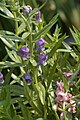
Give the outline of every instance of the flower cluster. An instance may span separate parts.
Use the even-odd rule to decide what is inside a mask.
[[[44,53],[45,47],[44,46],[46,42],[43,38],[40,38],[36,43],[37,48],[36,48],[35,52],[40,52],[40,54],[38,55],[38,59],[39,63],[38,61],[37,65],[45,64],[45,63],[48,58],[48,56]]]
[[[40,38],[36,43],[37,48],[36,48],[35,52],[43,51],[45,49],[44,46],[44,44],[47,42],[42,38]]]
[[[23,47],[18,50],[18,55],[22,57],[22,58],[26,58],[32,55],[29,53],[29,48],[25,47]]]
[[[45,63],[48,58],[48,57],[45,53],[41,53],[41,55],[40,53],[38,57],[39,63],[38,61],[37,65],[40,65],[43,64],[41,65],[45,64]]]
[[[32,7],[28,5],[26,6],[24,6],[22,10],[24,14],[25,13],[28,14],[32,11]],[[41,19],[41,15],[40,11],[38,11],[35,13],[35,17],[36,23],[40,23]]]
[[[74,99],[72,99],[73,97],[71,93],[67,92],[65,92],[63,82],[61,81],[59,82],[57,82],[57,86],[56,95],[56,97],[57,95],[56,100],[58,107],[63,109],[63,105],[65,107],[70,104],[71,104],[68,109],[68,112],[72,113],[76,113],[76,104]]]
[[[0,84],[1,86],[4,82],[3,77],[3,75],[0,71]]]

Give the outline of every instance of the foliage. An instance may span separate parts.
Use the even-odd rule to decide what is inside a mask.
[[[61,28],[58,27],[58,21],[59,15],[57,14],[54,16],[52,18],[46,25],[46,23],[44,19],[44,14],[43,16],[41,12],[39,15],[39,11],[45,6],[47,1],[45,1],[39,8],[39,6],[35,0],[28,1],[24,0],[4,0],[0,1],[0,15],[1,19],[0,26],[0,50],[1,54],[0,61],[0,113],[0,119],[3,120],[57,120],[61,119],[62,114],[65,120],[71,119],[69,120],[80,119],[79,110],[80,112],[80,34],[78,30],[74,27],[70,30],[75,41],[72,43],[73,47],[69,46],[65,41],[67,37],[65,33],[64,36],[61,32]],[[68,100],[62,100],[60,106],[57,100],[58,95],[56,91],[58,90],[57,85],[61,81],[62,83],[60,84],[64,84],[59,88],[63,90],[65,94],[68,93],[73,96],[71,98],[69,96]],[[74,114],[74,111],[67,111],[75,104],[76,109]],[[49,32],[53,26],[55,28],[54,33]],[[36,8],[32,7],[28,5],[33,5],[38,7]],[[69,101],[73,99],[74,103],[70,102]],[[65,102],[68,102],[68,104],[64,105]]]

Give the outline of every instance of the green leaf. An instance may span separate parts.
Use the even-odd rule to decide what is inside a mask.
[[[80,33],[74,26],[72,31],[72,29],[70,29],[70,30],[72,34],[72,36],[73,36],[76,43],[80,44]]]
[[[23,39],[27,38],[30,34],[29,32],[24,32],[22,36],[22,40]]]
[[[8,110],[10,106],[10,102],[11,98],[10,91],[9,89],[6,89],[6,98],[5,105],[5,109],[7,109]]]
[[[12,42],[13,45],[15,43],[13,42],[11,41],[15,41],[22,42],[22,41],[21,37],[20,37],[16,35],[12,32],[1,30],[0,31],[0,37],[1,37],[8,40],[8,41]]]
[[[12,93],[16,96],[24,95],[24,90],[22,86],[18,85],[8,85],[10,86],[6,88],[9,89],[10,89],[11,93]]]
[[[5,39],[14,41],[21,42],[22,42],[22,39],[19,37],[15,35],[14,36],[6,35],[2,35],[1,37]]]
[[[49,70],[48,78],[49,80],[47,82],[47,90],[48,90],[53,78],[53,75],[55,75],[51,73],[55,73],[57,64],[58,62],[58,60],[56,60],[54,64]]]
[[[34,66],[38,65],[37,64],[36,61],[32,58],[30,58],[30,63]]]
[[[67,43],[63,42],[63,46],[64,45],[66,49],[72,51],[70,53],[73,58],[77,61],[78,61],[78,57],[74,51]]]
[[[64,49],[58,49],[57,52],[72,52],[70,50]]]
[[[13,97],[10,101],[10,105],[18,102],[19,101],[23,101],[24,99],[25,98],[16,97],[14,99]],[[0,101],[0,106],[4,106],[6,101],[7,100],[4,100]]]
[[[5,47],[8,55],[11,59],[11,60],[15,62],[16,60],[12,52],[10,51],[9,50],[7,47]]]
[[[27,84],[26,85],[26,81],[23,81],[24,85],[24,92],[25,96],[27,99],[29,103],[37,113],[42,114],[42,112],[39,108],[39,107],[36,103],[32,98],[32,95],[30,95],[30,90]]]
[[[40,83],[38,83],[35,85],[39,94],[39,98],[40,98],[42,104],[44,105],[45,103],[45,89],[43,85],[39,82]]]
[[[13,50],[11,51],[6,47],[5,47],[8,55],[11,59],[13,61],[17,63],[17,62],[21,62],[21,59],[20,58],[17,54],[17,52]]]
[[[12,119],[16,114],[16,111],[14,107],[15,106],[11,104],[10,106],[9,113]]]
[[[14,43],[12,45],[12,41],[10,44],[10,41],[8,41],[4,38],[0,36],[0,38],[3,42],[4,44],[10,48],[15,50]]]
[[[18,115],[14,116],[15,117],[11,120],[24,120],[24,118],[23,118],[19,115]]]
[[[45,120],[43,118],[39,118],[36,120]]]
[[[5,79],[5,85],[8,85],[10,81],[11,77],[11,75],[14,69],[12,69],[6,74]]]
[[[72,118],[72,114],[68,112],[66,116],[67,116],[68,120],[74,120]]]
[[[25,120],[32,120],[31,113],[30,112],[24,104],[20,101],[18,101],[19,104],[21,108],[24,119]]]
[[[22,31],[23,33],[26,27],[26,24],[24,22],[22,23],[21,24],[18,28],[18,35],[22,33]]]
[[[6,61],[7,62],[0,62],[0,68],[5,68],[12,67],[10,68],[14,67],[18,67],[23,66],[25,65],[21,63],[18,63]]]
[[[53,56],[56,51],[60,46],[62,42],[65,38],[65,34],[64,36],[62,36],[59,40],[55,45],[55,47],[54,45],[48,56],[49,58]]]
[[[33,41],[34,41],[43,35],[47,34],[47,33],[51,28],[57,21],[57,19],[58,15],[57,15],[55,16],[54,16],[48,24],[43,27],[45,28],[42,29],[37,33],[33,36]]]
[[[72,75],[69,79],[70,82],[74,80],[75,80],[76,77],[80,71],[80,64],[77,69]]]
[[[0,6],[0,10],[6,14],[8,16],[13,18],[14,16],[13,15],[6,7]]]

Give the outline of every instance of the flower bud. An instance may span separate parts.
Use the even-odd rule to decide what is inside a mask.
[[[29,11],[32,11],[32,7],[28,5],[23,8],[23,12],[27,14],[31,12]]]
[[[4,84],[3,75],[0,71],[0,85]]]
[[[52,107],[52,110],[57,111],[57,105],[55,103]]]
[[[31,85],[32,81],[31,76],[30,74],[26,74],[22,77],[26,80],[27,84],[27,85]]]
[[[40,17],[41,15],[39,10],[37,13],[36,11],[35,18],[37,23],[39,23],[41,19]]]

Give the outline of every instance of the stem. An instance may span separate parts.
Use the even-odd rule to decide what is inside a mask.
[[[37,83],[37,69],[35,68],[33,68],[34,72],[34,78],[36,85]]]
[[[32,37],[32,29],[30,32],[30,52],[33,56],[33,48]]]
[[[58,115],[56,111],[54,111],[56,119],[56,120],[60,120]]]
[[[35,8],[39,7],[38,6],[36,1],[35,0],[31,0]]]
[[[16,19],[15,21],[15,30],[16,36],[18,33],[18,23]],[[16,17],[16,12],[13,12],[14,16],[15,19]]]
[[[28,30],[30,33],[30,52],[33,56],[33,49],[32,36],[32,29],[30,25],[30,18],[29,21],[19,12],[18,13],[21,17],[27,26]]]
[[[67,120],[69,119],[66,117],[66,112],[64,111],[63,115],[64,113],[64,119]]]
[[[44,109],[44,120],[47,120],[47,109],[46,102],[45,100]]]
[[[25,17],[19,12],[18,13],[23,20],[27,26],[29,33],[31,30],[29,23]]]
[[[16,19],[15,22],[15,34],[18,35],[18,23]],[[16,49],[18,48],[18,43],[16,42],[15,41]],[[15,19],[16,17],[16,12],[13,12],[14,16]]]

